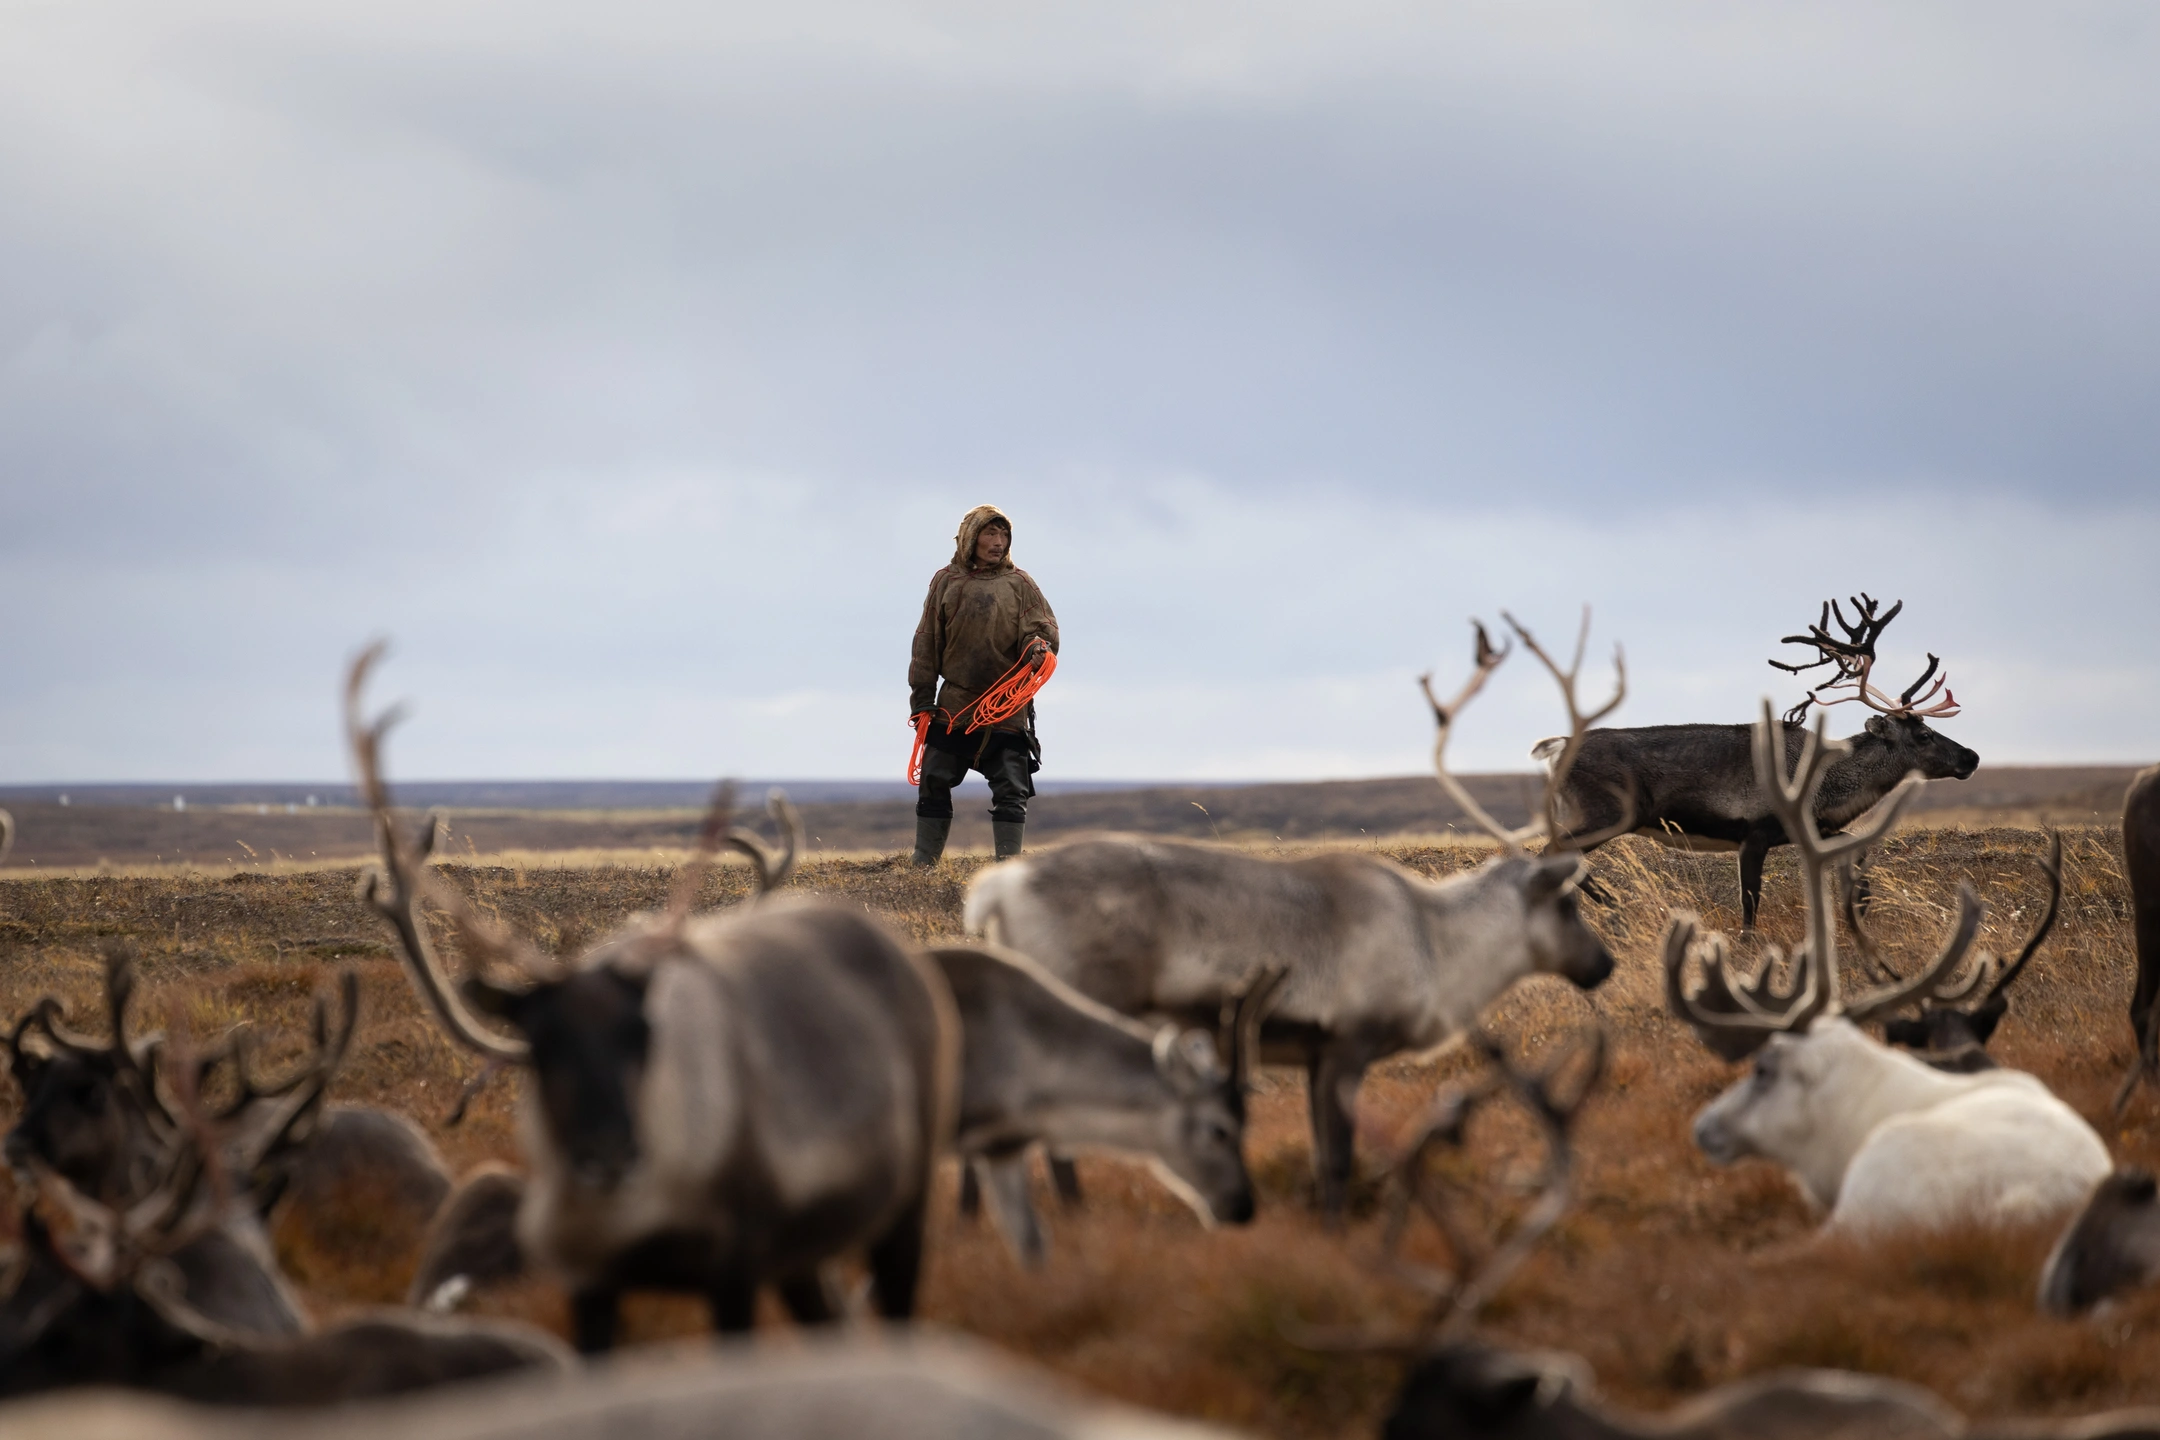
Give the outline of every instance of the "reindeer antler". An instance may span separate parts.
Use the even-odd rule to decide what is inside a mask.
[[[1482,622],[1472,620],[1476,636],[1473,675],[1453,701],[1443,704],[1433,690],[1429,671],[1419,682],[1434,714],[1436,729],[1433,762],[1437,780],[1466,816],[1496,839],[1507,854],[1523,854],[1528,841],[1543,839],[1550,849],[1564,843],[1570,849],[1585,849],[1634,828],[1633,796],[1621,795],[1624,811],[1621,823],[1590,836],[1570,836],[1563,841],[1558,809],[1564,784],[1590,727],[1611,714],[1626,697],[1625,653],[1616,645],[1614,655],[1616,682],[1613,696],[1595,711],[1584,713],[1577,700],[1576,687],[1587,642],[1592,612],[1586,605],[1571,664],[1564,671],[1524,626],[1504,610],[1501,615],[1518,640],[1543,664],[1560,688],[1570,721],[1569,736],[1551,765],[1535,819],[1517,830],[1497,822],[1447,769],[1444,753],[1455,719],[1513,648],[1495,649]]]
[[[1917,772],[1907,775],[1860,825],[1843,833],[1824,837],[1814,819],[1814,798],[1828,769],[1851,745],[1828,737],[1823,714],[1803,736],[1789,776],[1785,767],[1785,727],[1778,724],[1766,698],[1752,736],[1758,784],[1799,857],[1807,899],[1806,939],[1793,956],[1801,971],[1784,997],[1770,989],[1779,956],[1771,950],[1757,975],[1746,980],[1731,969],[1723,935],[1697,936],[1699,921],[1690,913],[1673,911],[1664,938],[1667,1004],[1715,1051],[1731,1061],[1744,1058],[1775,1032],[1803,1030],[1822,1014],[1840,1015],[1860,1024],[1925,996],[1966,993],[1974,982],[1944,988],[1942,978],[1959,968],[1976,934],[1984,909],[1969,884],[1960,884],[1957,922],[1936,956],[1910,976],[1868,990],[1847,1001],[1840,997],[1835,931],[1830,905],[1831,870],[1856,860],[1890,831],[1923,781]],[[1851,907],[1847,885],[1848,913],[1854,915],[1857,948],[1872,961],[1874,950]],[[1690,986],[1691,971],[1703,971],[1701,983]]]
[[[1903,609],[1903,600],[1896,601],[1886,613],[1877,614],[1879,603],[1864,593],[1849,599],[1857,618],[1849,623],[1835,600],[1825,601],[1819,621],[1802,634],[1782,637],[1780,643],[1814,646],[1817,659],[1797,664],[1770,659],[1771,666],[1796,674],[1831,664],[1837,668],[1832,678],[1816,685],[1784,717],[1788,724],[1801,724],[1811,703],[1828,706],[1857,700],[1887,716],[1948,719],[1961,709],[1947,686],[1947,674],[1937,675],[1940,659],[1931,652],[1924,673],[1893,702],[1871,685],[1871,671],[1876,659],[1875,646],[1881,634]],[[1845,632],[1842,641],[1828,633],[1832,619]],[[1822,698],[1826,691],[1851,690],[1833,701]]]
[[[1471,1031],[1470,1042],[1489,1063],[1489,1073],[1467,1086],[1455,1087],[1438,1097],[1393,1171],[1395,1200],[1383,1238],[1383,1258],[1391,1273],[1417,1286],[1436,1301],[1426,1341],[1451,1340],[1474,1323],[1480,1312],[1564,1214],[1571,1200],[1573,1172],[1571,1126],[1603,1076],[1606,1035],[1595,1021],[1536,1074],[1528,1074],[1511,1059],[1502,1043],[1480,1028]],[[1444,1198],[1428,1192],[1425,1168],[1437,1148],[1460,1149],[1471,1117],[1480,1106],[1503,1094],[1511,1096],[1535,1119],[1545,1138],[1546,1159],[1537,1183],[1538,1195],[1510,1232],[1483,1255],[1449,1213]],[[1396,1257],[1413,1204],[1434,1222],[1456,1258],[1458,1273],[1451,1276],[1406,1265]],[[1567,1073],[1578,1070],[1571,1097],[1565,1095]]]
[[[775,787],[768,792],[766,808],[781,833],[783,846],[777,857],[754,832],[739,826],[730,828],[725,843],[748,857],[756,877],[756,897],[762,898],[784,885],[794,870],[804,845],[806,833],[800,816],[783,789]]]
[[[481,958],[498,957],[512,961],[530,974],[546,973],[551,967],[529,945],[482,921],[455,890],[437,880],[428,863],[441,828],[438,815],[430,814],[416,843],[409,846],[400,839],[380,768],[383,738],[403,715],[400,706],[384,711],[372,723],[364,721],[360,703],[368,675],[387,647],[378,640],[355,658],[348,676],[345,701],[347,735],[355,763],[357,786],[374,819],[382,863],[362,873],[359,895],[397,930],[408,975],[456,1039],[490,1059],[523,1064],[529,1057],[529,1046],[493,1033],[478,1024],[455,995],[428,938],[421,906],[430,901],[449,914],[469,952]]]

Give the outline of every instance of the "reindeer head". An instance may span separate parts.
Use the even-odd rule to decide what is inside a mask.
[[[379,643],[357,657],[347,678],[346,721],[360,791],[375,819],[382,864],[362,877],[361,894],[398,931],[408,974],[453,1038],[482,1055],[491,1069],[507,1065],[533,1069],[541,1118],[573,1181],[605,1193],[620,1184],[638,1162],[635,1108],[649,1050],[648,987],[655,965],[685,951],[684,929],[714,857],[725,846],[750,857],[760,897],[785,882],[802,847],[802,822],[782,792],[772,791],[767,806],[784,834],[784,851],[774,855],[753,832],[733,825],[733,786],[719,785],[700,829],[693,858],[676,876],[664,911],[635,921],[565,964],[482,917],[428,865],[441,825],[432,814],[411,843],[398,833],[381,767],[382,742],[398,711],[363,720],[360,700],[368,673],[383,651]],[[435,955],[421,911],[428,902],[446,912],[468,958],[503,965],[521,976],[509,985],[476,973],[455,987]],[[475,1011],[510,1025],[514,1039],[479,1023]]]
[[[2062,1235],[2044,1266],[2039,1292],[2041,1309],[2059,1315],[2081,1314],[2125,1288],[2150,1282],[2160,1271],[2160,1189],[2150,1171],[2132,1167],[2117,1170],[2098,1185],[2083,1211]]]
[[[1180,1033],[1168,1025],[1157,1032],[1154,1048],[1157,1069],[1179,1101],[1156,1119],[1164,1131],[1154,1148],[1157,1175],[1210,1223],[1247,1224],[1257,1210],[1242,1147],[1253,1071],[1258,1056],[1261,1023],[1290,976],[1286,968],[1263,969],[1226,999],[1223,1012],[1222,1046],[1200,1029]],[[1227,1051],[1227,1067],[1218,1057]]]
[[[140,1195],[148,1181],[148,1168],[172,1133],[174,1123],[157,1096],[152,1073],[159,1042],[155,1036],[130,1044],[126,1034],[126,1013],[134,982],[132,958],[118,945],[107,951],[106,994],[110,1039],[101,1042],[73,1032],[63,1021],[63,1006],[48,995],[17,1023],[8,1038],[11,1073],[23,1093],[22,1111],[4,1143],[7,1160],[18,1167],[41,1161],[83,1192],[115,1204]]]
[[[1864,594],[1850,598],[1856,618],[1849,623],[1837,601],[1826,601],[1818,621],[1801,634],[1784,637],[1780,643],[1812,646],[1817,658],[1800,664],[1769,660],[1774,667],[1796,674],[1828,665],[1835,668],[1831,678],[1815,685],[1785,716],[1786,724],[1802,724],[1810,705],[1828,706],[1857,701],[1875,712],[1865,724],[1865,734],[1888,751],[1893,773],[1916,771],[1927,778],[1969,778],[1979,763],[1978,754],[1931,729],[1926,720],[1954,717],[1961,710],[1933,653],[1921,675],[1893,701],[1871,683],[1876,641],[1902,609],[1902,599],[1878,615],[1879,602]],[[1842,638],[1830,634],[1833,621],[1843,632]],[[1840,690],[1849,692],[1827,700],[1824,695]]]

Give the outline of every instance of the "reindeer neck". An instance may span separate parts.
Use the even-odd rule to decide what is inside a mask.
[[[1468,1028],[1491,1001],[1516,980],[1533,973],[1532,959],[1526,936],[1520,872],[1532,862],[1524,858],[1502,856],[1463,874],[1436,881],[1420,881],[1419,906],[1425,930],[1432,985],[1427,1004],[1439,1031],[1428,1043],[1436,1043]]]
[[[1851,753],[1833,763],[1826,772],[1814,806],[1818,822],[1827,830],[1836,830],[1852,822],[1887,795],[1903,779],[1907,767],[1884,741],[1864,730],[1845,739],[1852,747]],[[1798,755],[1797,729],[1788,730],[1788,757]]]

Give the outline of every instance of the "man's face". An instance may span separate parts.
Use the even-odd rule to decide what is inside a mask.
[[[1003,560],[1009,548],[1011,538],[1009,530],[999,525],[993,524],[986,527],[979,533],[975,548],[975,563],[979,565],[995,565]]]

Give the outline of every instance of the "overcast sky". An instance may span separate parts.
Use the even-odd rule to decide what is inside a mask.
[[[1040,703],[1050,776],[1311,778],[1418,770],[1430,736],[1413,677],[1466,669],[1469,615],[1511,610],[1557,643],[1591,601],[1598,672],[1623,640],[1633,689],[1617,723],[1750,719],[1758,696],[1798,692],[1763,660],[1833,592],[1905,598],[1883,650],[1896,685],[1938,651],[1967,710],[1943,728],[1993,761],[2152,760],[2160,739],[2160,11],[2144,4],[1476,4],[658,4],[7,0],[0,33],[0,781],[343,777],[334,695],[345,658],[374,634],[396,642],[380,694],[416,702],[392,763],[406,777],[897,776],[907,751],[905,655],[926,583],[968,505],[999,502],[1066,631],[1062,668]],[[1517,768],[1560,715],[1549,681],[1514,663],[1461,726],[1463,768]]]

